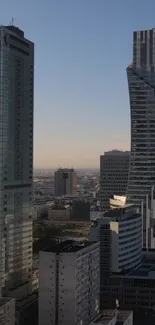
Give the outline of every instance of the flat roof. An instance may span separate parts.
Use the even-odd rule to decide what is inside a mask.
[[[79,241],[70,240],[66,240],[66,241],[61,242],[57,244],[51,246],[43,250],[43,251],[56,253],[58,254],[64,252],[69,253],[73,252],[76,252],[80,250],[85,248],[86,247],[90,246],[95,243],[97,243],[97,242]]]
[[[130,271],[127,275],[132,277],[136,276],[134,277],[144,277],[155,278],[155,259],[154,259],[149,258],[145,260],[141,262],[141,263],[137,268]]]
[[[132,311],[123,310],[119,310],[107,309],[100,314],[98,318],[96,318],[92,323],[96,324],[98,323],[105,324],[107,325],[111,320],[112,322],[113,318],[117,316],[115,325],[123,325],[124,323],[128,318],[131,315]]]

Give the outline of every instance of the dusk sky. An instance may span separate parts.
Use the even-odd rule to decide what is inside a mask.
[[[34,108],[35,112],[34,129],[34,167],[41,167],[99,167],[99,155],[107,150],[116,149],[128,150],[130,141],[130,119],[128,89],[126,74],[126,67],[132,60],[132,34],[134,30],[147,29],[155,27],[155,0],[27,0],[1,0],[0,23],[5,26],[10,23],[12,16],[15,20],[14,24],[24,30],[26,37],[35,43],[35,98]]]

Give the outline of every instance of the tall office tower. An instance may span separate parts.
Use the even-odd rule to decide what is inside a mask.
[[[101,295],[100,299],[102,304],[104,297],[104,288],[112,272],[113,273],[123,273],[135,268],[140,264],[142,256],[141,254],[142,250],[142,218],[141,214],[137,211],[137,207],[133,204],[128,204],[120,208],[112,209],[104,213],[102,218],[95,220],[90,230],[90,236],[89,240],[93,242],[96,241],[100,241],[100,277]]]
[[[151,187],[155,185],[155,29],[150,30],[138,31],[133,33],[133,62],[127,68],[127,73],[129,90],[131,119],[131,157],[128,189],[127,191],[128,201],[140,204],[142,200],[145,200],[147,194],[151,195]],[[146,214],[144,210],[144,238],[145,240]],[[144,239],[144,246],[146,244]]]
[[[13,288],[31,279],[32,257],[32,220],[31,220],[33,169],[33,93],[34,71],[34,43],[24,38],[24,32],[15,26],[0,26],[0,112],[1,116],[0,121],[0,275],[7,293],[7,289]]]
[[[109,209],[110,207],[110,198],[114,195],[125,195],[127,190],[127,186],[129,169],[129,164],[130,152],[126,151],[125,152],[116,150],[112,150],[114,151],[105,152],[103,156],[102,154],[100,157],[100,200],[101,210],[104,211]]]
[[[100,273],[99,262],[100,258],[99,253],[99,243],[91,243],[89,242],[81,243],[70,240],[67,240],[45,250],[40,252],[39,261],[39,325],[49,324],[54,325],[70,325],[77,324],[87,325],[93,318],[97,316],[99,312],[100,282]]]
[[[55,173],[55,194],[56,196],[71,195],[77,192],[77,173],[73,170],[75,169],[65,169],[59,168]]]

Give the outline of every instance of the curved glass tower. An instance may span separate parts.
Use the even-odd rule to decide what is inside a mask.
[[[151,189],[155,184],[155,29],[147,30],[134,32],[133,39],[133,60],[132,64],[128,66],[127,71],[130,101],[131,123],[131,156],[128,189],[127,193],[128,195],[128,201],[141,204],[141,201],[146,199],[146,195],[151,195]],[[145,217],[146,213],[144,213],[144,233],[146,222]]]

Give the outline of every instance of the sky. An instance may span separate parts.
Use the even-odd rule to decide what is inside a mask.
[[[99,167],[99,156],[108,150],[117,149],[126,150],[130,149],[130,115],[126,66],[132,62],[132,34],[134,30],[148,29],[155,27],[155,0],[149,0],[40,0],[1,0],[0,22],[3,26],[9,24],[14,16],[14,24],[24,30],[25,37],[35,42],[35,82],[34,105],[34,167],[41,168],[71,167],[78,168],[87,167]]]

